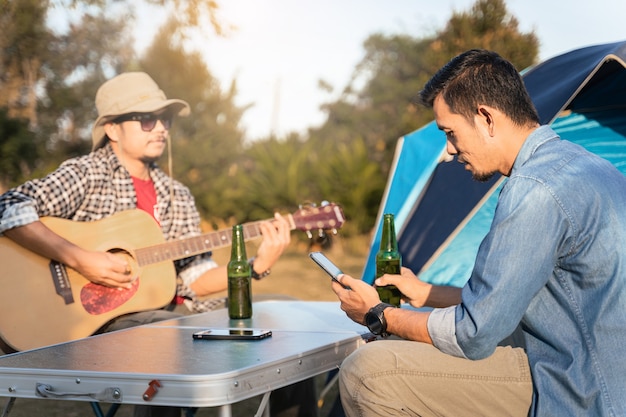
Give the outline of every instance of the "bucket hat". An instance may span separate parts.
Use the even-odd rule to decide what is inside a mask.
[[[186,101],[175,99],[167,99],[164,93],[150,76],[143,72],[127,72],[119,75],[107,81],[101,85],[96,94],[95,101],[98,117],[93,126],[92,131],[93,150],[104,145],[104,125],[122,115],[133,113],[149,113],[168,108],[180,116],[188,116],[190,112],[190,106]]]

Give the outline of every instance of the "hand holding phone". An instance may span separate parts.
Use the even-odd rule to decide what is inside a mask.
[[[330,276],[332,280],[338,283],[346,289],[350,289],[350,287],[344,285],[337,279],[338,275],[343,274],[343,272],[329,259],[321,252],[310,252],[309,257]]]

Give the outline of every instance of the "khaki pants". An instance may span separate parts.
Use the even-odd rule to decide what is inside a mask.
[[[532,397],[532,382],[527,358],[523,348],[498,347],[493,355],[483,360],[472,361],[447,355],[430,345],[422,343],[398,340],[382,340],[369,343],[356,351],[343,362],[340,374],[340,394],[346,416],[527,416]]]

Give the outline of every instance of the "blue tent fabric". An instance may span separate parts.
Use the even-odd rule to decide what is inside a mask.
[[[421,280],[439,285],[448,285],[461,287],[465,284],[471,273],[480,243],[489,230],[494,215],[497,202],[497,197],[504,182],[499,180],[485,196],[485,200],[477,208],[476,212],[469,218],[467,222],[447,244],[441,247],[441,252],[432,257],[432,263],[421,269],[411,269],[419,273]]]
[[[401,138],[397,146],[395,162],[388,183],[387,189],[393,190],[400,189],[405,191],[401,193],[391,193],[385,196],[385,209],[396,214],[396,220],[403,222],[410,215],[411,201],[415,201],[427,183],[432,173],[445,151],[445,140],[431,140],[438,130],[435,123],[431,123],[410,135]]]
[[[484,197],[498,181],[500,177],[496,176],[486,183],[474,181],[462,164],[451,161],[438,164],[427,189],[423,193],[423,203],[416,206],[411,216],[404,223],[398,234],[399,238],[398,242],[399,250],[403,257],[403,265],[415,271],[421,271],[433,254],[452,236],[464,220],[468,218]]]
[[[462,286],[469,277],[479,245],[489,229],[495,208],[499,189],[506,179],[498,176],[488,183],[473,182],[470,175],[455,161],[445,162],[445,137],[432,122],[423,128],[400,139],[395,160],[379,210],[375,234],[371,242],[369,255],[361,278],[369,283],[373,282],[375,267],[375,256],[380,240],[380,219],[383,213],[396,213],[396,226],[400,251],[403,255],[403,262],[427,282]],[[610,161],[626,176],[626,41],[581,48],[553,58],[523,72],[524,81],[543,123],[550,124],[562,138],[579,144]]]
[[[593,88],[595,82],[590,82],[595,74],[600,71],[600,77],[596,78],[597,82],[607,78],[600,70],[609,68],[604,65],[614,60],[621,61],[621,65],[609,65],[614,71],[621,72],[626,65],[626,42],[617,42],[606,44],[598,45],[581,48],[547,60],[525,72],[523,76],[526,87],[537,109],[542,124],[550,124],[555,117],[571,103],[579,90],[586,87]],[[624,105],[625,96],[617,97],[617,93],[602,96],[609,101],[616,97]],[[625,86],[621,85],[622,92]]]
[[[379,211],[377,221],[377,228],[372,242],[377,248],[380,244],[382,222],[382,214],[387,213],[393,213],[395,217],[396,230],[410,218],[414,203],[419,199],[423,189],[427,186],[431,176],[445,151],[445,137],[437,134],[438,130],[434,123],[430,123],[422,128],[410,134],[400,138],[397,145],[394,164],[388,179],[385,194],[382,199],[384,203]],[[368,282],[373,282],[375,267],[375,257],[376,251],[371,249],[364,272],[363,279]]]

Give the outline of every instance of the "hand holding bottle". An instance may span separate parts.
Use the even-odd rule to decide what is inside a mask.
[[[456,287],[435,285],[422,281],[408,268],[402,267],[400,275],[393,274],[386,274],[376,279],[375,285],[383,287],[392,285],[398,288],[402,295],[402,300],[417,308],[426,307],[439,307],[444,308],[461,303],[461,288]]]

